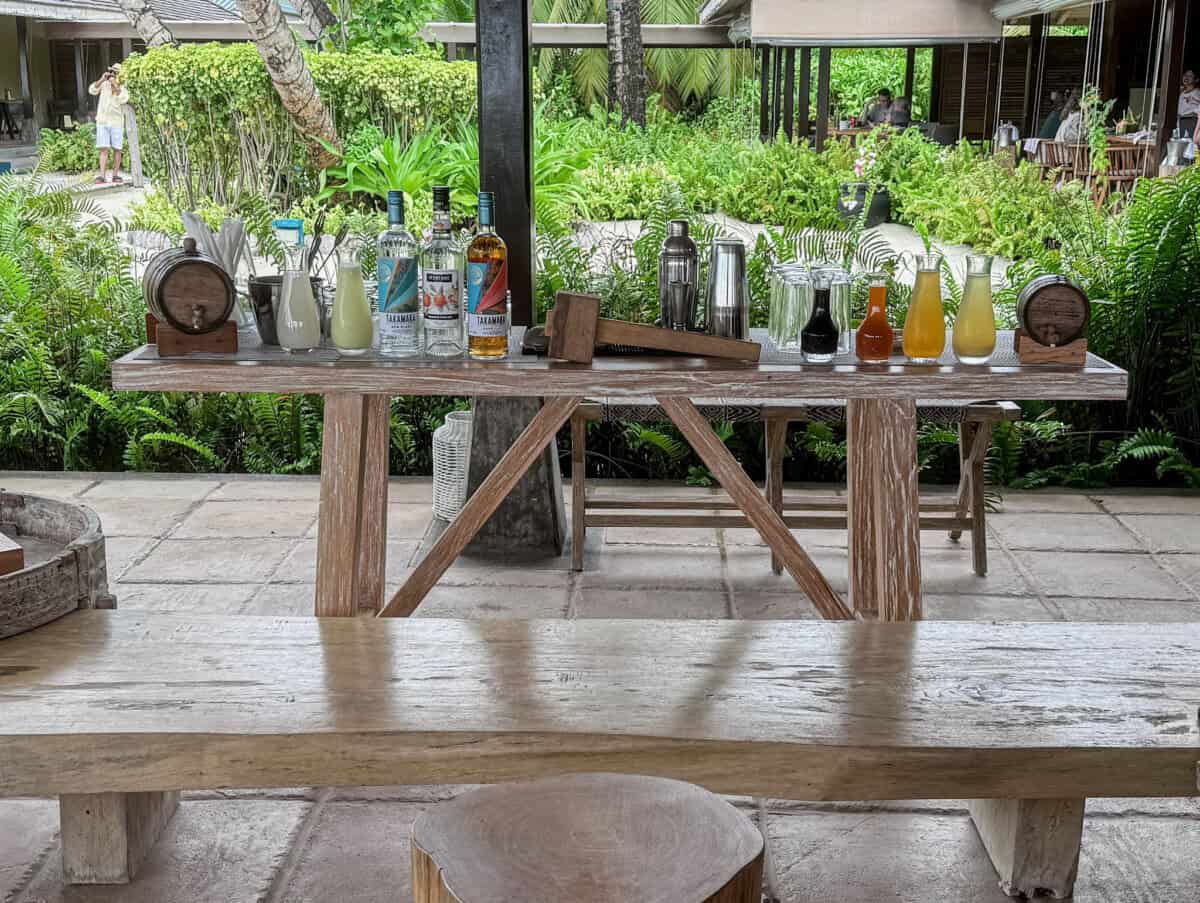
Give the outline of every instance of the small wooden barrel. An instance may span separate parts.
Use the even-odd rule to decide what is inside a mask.
[[[217,262],[199,252],[195,240],[189,237],[184,239],[182,248],[173,248],[156,255],[147,266],[143,279],[144,296],[151,313],[160,321],[185,334],[197,335],[209,333],[221,327],[234,311],[235,291],[232,279]]]
[[[673,780],[612,774],[583,774],[481,788],[430,809],[419,817],[412,830],[414,903],[609,903],[632,900],[641,903],[761,903],[764,840],[747,816],[705,789]]]
[[[1090,301],[1081,288],[1065,277],[1057,275],[1043,275],[1031,281],[1020,294],[1017,309],[1017,321],[1023,333],[1040,345],[1051,347],[1067,345],[1085,336],[1090,316]]]

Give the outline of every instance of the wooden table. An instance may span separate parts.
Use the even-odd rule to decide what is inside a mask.
[[[1013,355],[1011,333],[1003,333],[991,366],[958,365],[948,350],[938,365],[913,365],[898,359],[887,365],[862,365],[849,355],[823,365],[802,364],[796,356],[778,353],[761,330],[753,336],[765,346],[760,364],[677,357],[599,357],[590,365],[570,364],[520,355],[520,330],[515,330],[510,358],[498,362],[341,358],[331,349],[295,357],[275,348],[250,348],[234,354],[160,359],[154,346],[141,347],[113,364],[113,385],[119,390],[313,394],[325,395],[325,423],[315,611],[318,616],[354,616],[361,606],[391,617],[411,614],[586,397],[654,397],[824,617],[844,620],[877,607],[881,620],[915,620],[921,617],[916,406],[918,397],[961,403],[993,399],[1124,400],[1128,374],[1091,354],[1084,368],[1022,367]],[[390,397],[395,395],[538,396],[546,402],[390,602],[383,606]],[[723,397],[738,400],[847,398],[850,589],[848,604],[840,598],[690,399]]]
[[[861,137],[870,133],[874,127],[852,127],[850,128],[830,128],[828,133],[830,138],[847,139],[851,146],[856,146],[857,140]]]

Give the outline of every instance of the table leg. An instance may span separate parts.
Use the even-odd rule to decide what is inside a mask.
[[[851,620],[854,616],[831,587],[768,501],[746,474],[728,449],[689,399],[680,397],[659,397],[657,401],[737,505],[825,618]]]
[[[858,613],[877,611],[881,621],[920,620],[921,614],[920,548],[915,401],[906,399],[849,399],[847,408],[848,452],[850,603]]]
[[[567,421],[583,399],[579,397],[563,397],[548,400],[478,488],[410,576],[406,583],[392,598],[380,613],[380,617],[404,617],[410,615],[490,517],[530,467],[534,465],[543,451],[555,438],[557,432]]]
[[[354,393],[327,394],[325,404],[315,610],[317,617],[353,617],[361,605],[374,611],[382,604],[386,543],[388,423],[391,414],[387,396],[370,396]]]

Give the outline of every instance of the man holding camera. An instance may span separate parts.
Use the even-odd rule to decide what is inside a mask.
[[[89,87],[89,93],[99,98],[96,116],[96,145],[99,150],[99,174],[95,180],[97,184],[122,182],[120,171],[124,138],[124,125],[125,121],[124,106],[129,100],[128,90],[120,83],[120,64],[112,64],[101,77]],[[110,149],[113,153],[113,164],[111,174],[105,176]]]

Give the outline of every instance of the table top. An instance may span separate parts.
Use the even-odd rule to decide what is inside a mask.
[[[938,365],[916,365],[896,356],[887,364],[861,364],[853,354],[839,356],[830,364],[803,363],[799,355],[779,352],[763,330],[752,330],[752,338],[764,346],[759,364],[705,358],[655,355],[597,356],[591,364],[575,364],[520,354],[523,329],[513,329],[508,358],[490,363],[465,359],[342,357],[332,348],[295,356],[275,347],[251,346],[233,354],[200,354],[162,359],[154,346],[143,346],[113,363],[113,388],[120,390],[304,394],[351,393],[401,395],[509,396],[670,396],[754,399],[893,398],[935,398],[953,403],[984,399],[1043,400],[1125,400],[1128,380],[1127,372],[1090,353],[1084,368],[1021,364],[1014,353],[1012,332],[1001,332],[990,365],[966,365],[956,362],[949,346]]]

